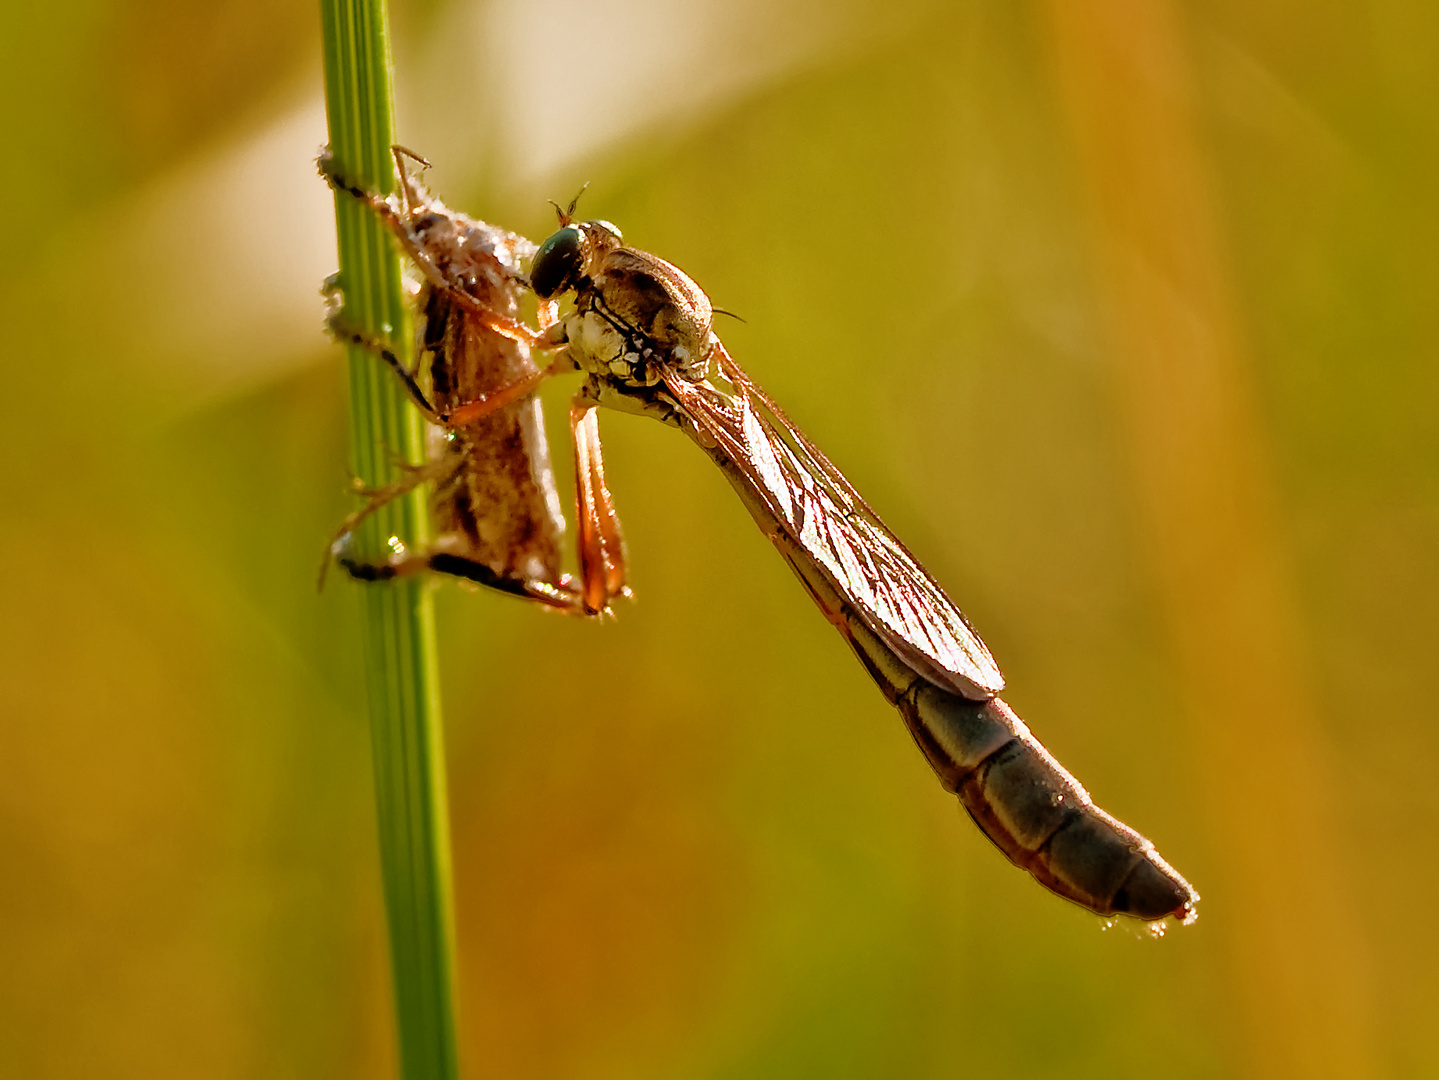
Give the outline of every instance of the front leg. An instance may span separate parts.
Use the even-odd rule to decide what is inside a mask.
[[[367,349],[384,361],[401,381],[408,395],[427,420],[437,426],[454,429],[476,423],[507,405],[529,396],[546,378],[574,370],[573,360],[563,354],[544,368],[539,368],[486,394],[477,396],[448,410],[436,409],[430,402],[412,372],[386,342],[371,335],[345,320],[342,314],[332,314],[327,321],[330,331],[338,340]]]
[[[416,380],[415,375],[384,340],[378,338],[348,321],[342,313],[333,313],[327,319],[327,326],[333,336],[344,343],[361,347],[383,360],[401,381],[408,395],[428,421],[439,426],[447,426],[446,416],[433,407]]]
[[[424,205],[421,190],[400,165],[400,154],[407,154],[420,161],[425,160],[401,147],[393,147],[407,211],[398,208],[395,199],[369,190],[345,177],[337,169],[332,155],[326,147],[317,159],[318,170],[333,190],[349,195],[375,214],[396,239],[428,283],[451,294],[457,303],[489,329],[503,336],[536,348],[554,348],[544,331],[536,331],[519,321],[497,313],[459,286],[437,262],[416,231],[412,218]],[[516,277],[508,268],[497,262],[498,270],[512,278]],[[516,279],[516,284],[527,285],[525,281]]]
[[[615,597],[631,595],[626,583],[626,557],[620,525],[604,476],[596,408],[578,395],[570,413],[575,459],[577,514],[577,543],[580,567],[580,590],[587,613],[601,614],[609,610],[610,603]]]
[[[530,373],[489,393],[478,396],[465,402],[446,412],[437,413],[439,423],[451,428],[456,428],[475,423],[505,406],[532,394],[544,380],[552,376],[573,370],[573,363],[567,355],[563,355],[544,368],[536,368]]]

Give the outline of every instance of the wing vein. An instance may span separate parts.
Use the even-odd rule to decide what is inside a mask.
[[[714,350],[721,371],[735,392],[688,380],[675,371],[663,372],[664,383],[700,437],[701,446],[717,447],[733,465],[735,474],[759,499],[859,619],[893,648],[897,656],[930,681],[978,701],[993,695],[1003,688],[1003,679],[987,649],[957,607],[839,471],[742,372],[718,342]]]

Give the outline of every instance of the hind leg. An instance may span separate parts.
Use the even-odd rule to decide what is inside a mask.
[[[503,593],[532,601],[568,614],[588,615],[579,592],[570,585],[568,577],[558,586],[542,581],[503,576],[486,564],[460,553],[438,550],[422,553],[412,553],[400,550],[383,562],[365,562],[349,557],[344,542],[335,556],[337,562],[354,579],[367,582],[381,582],[428,572],[442,574],[488,587]]]

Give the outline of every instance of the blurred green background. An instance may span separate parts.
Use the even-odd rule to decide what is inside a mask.
[[[1153,942],[1055,899],[1004,862],[933,779],[894,715],[703,457],[673,431],[626,416],[603,418],[610,478],[627,530],[637,601],[601,627],[447,584],[438,592],[457,882],[462,1041],[468,1075],[542,1078],[1439,1076],[1436,869],[1434,652],[1439,642],[1438,8],[1424,0],[1315,4],[1270,0],[797,4],[426,0],[394,9],[400,138],[437,162],[430,181],[450,204],[541,238],[559,200],[591,180],[582,208],[683,267],[744,321],[720,325],[731,351],[830,454],[966,609],[1010,678],[1006,697],[1103,806],[1146,833],[1204,895],[1199,923]],[[9,570],[0,609],[0,1076],[390,1077],[394,1060],[353,585],[312,586],[323,543],[347,508],[343,359],[321,332],[320,279],[335,266],[329,194],[312,169],[323,136],[317,10],[281,2],[11,3],[0,48],[7,116],[0,419]],[[545,391],[559,459],[569,382]]]

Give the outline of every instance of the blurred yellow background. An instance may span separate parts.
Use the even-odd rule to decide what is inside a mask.
[[[462,1049],[470,1077],[1439,1077],[1439,958],[1434,657],[1439,641],[1438,8],[1424,0],[1304,5],[1283,0],[760,3],[424,2],[393,10],[400,138],[435,161],[430,183],[452,205],[541,239],[559,200],[591,181],[580,208],[683,267],[742,322],[720,323],[731,352],[833,458],[966,609],[1009,677],[1008,700],[1104,807],[1146,833],[1203,894],[1199,923],[1152,942],[1051,897],[1001,858],[936,783],[891,711],[706,461],[678,434],[634,417],[603,417],[610,480],[627,529],[637,601],[601,627],[447,584],[438,593],[457,883]],[[6,3],[0,61],[7,112],[0,415],[9,570],[0,605],[0,1077],[390,1077],[394,1060],[353,585],[312,589],[321,546],[347,508],[343,360],[321,331],[320,279],[335,266],[330,198],[312,163],[323,137],[317,12],[311,4]],[[561,461],[568,380],[544,392]]]

